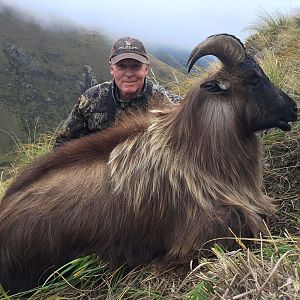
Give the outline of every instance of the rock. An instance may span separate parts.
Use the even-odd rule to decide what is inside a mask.
[[[95,73],[90,65],[86,65],[85,63],[84,68],[84,70],[81,76],[81,80],[77,80],[76,82],[79,89],[80,89],[81,93],[83,93],[88,89],[93,86],[98,84],[98,81],[96,77]]]
[[[26,54],[22,48],[18,48],[16,45],[12,44],[13,45],[9,45],[4,48],[4,51],[8,58],[10,64],[15,67],[24,67],[29,70],[32,71],[36,71],[40,69],[40,67],[38,61],[28,54]]]

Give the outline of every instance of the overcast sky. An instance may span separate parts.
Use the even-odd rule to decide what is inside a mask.
[[[180,47],[188,49],[193,47],[209,35],[224,32],[234,34],[243,40],[250,33],[245,29],[256,22],[258,16],[264,12],[274,15],[278,13],[291,14],[300,8],[300,0],[182,0],[84,0],[0,0],[0,3],[16,8],[25,15],[31,15],[45,25],[74,23],[79,25],[83,25],[89,29],[105,32],[114,39],[124,36],[131,36],[139,38],[148,46],[155,44]]]

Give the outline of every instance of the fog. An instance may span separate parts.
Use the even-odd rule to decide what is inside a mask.
[[[89,30],[99,31],[106,34],[114,39],[124,36],[131,36],[139,38],[148,45],[174,46],[187,49],[193,47],[208,35],[225,32],[233,34],[244,40],[250,33],[247,28],[256,23],[260,15],[275,15],[279,13],[289,14],[295,12],[300,6],[300,0],[253,0],[249,1],[227,0],[216,0],[212,1],[198,0],[149,0],[106,1],[86,0],[88,1],[64,0],[0,0],[0,4],[13,8],[19,12],[26,18],[32,18],[43,26],[48,28],[60,26],[64,27],[77,26],[83,26]]]

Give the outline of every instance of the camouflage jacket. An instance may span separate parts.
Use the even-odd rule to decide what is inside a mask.
[[[182,98],[167,91],[159,85],[155,85],[148,79],[146,79],[144,87],[141,93],[137,97],[132,99],[129,101],[122,101],[119,96],[118,90],[114,82],[114,81],[101,83],[90,88],[80,96],[55,140],[54,147],[59,146],[70,140],[78,138],[106,128],[113,124],[119,111],[128,109],[129,108],[147,107],[147,102],[149,97],[154,96],[155,98],[168,99],[166,101],[178,102]]]

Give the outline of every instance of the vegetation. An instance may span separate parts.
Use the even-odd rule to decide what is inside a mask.
[[[276,85],[285,90],[296,100],[300,100],[300,61],[299,57],[300,49],[299,39],[300,35],[300,13],[299,11],[293,16],[287,16],[280,14],[273,16],[266,13],[265,15],[261,16],[257,24],[252,25],[249,29],[255,32],[247,39],[246,44],[251,51],[253,53],[258,57],[261,65],[270,78]]]
[[[247,241],[236,239],[238,250],[227,253],[216,244],[212,249],[212,258],[200,258],[197,263],[166,270],[154,264],[127,272],[124,267],[113,272],[96,256],[90,256],[77,259],[64,266],[48,278],[47,282],[41,288],[30,292],[30,299],[176,299],[202,300],[223,299],[298,299],[300,294],[300,198],[299,189],[300,167],[300,127],[299,123],[294,125],[289,133],[278,130],[271,130],[262,134],[265,153],[264,168],[264,187],[267,194],[275,198],[278,206],[278,212],[266,222],[269,234],[252,240],[250,249],[246,245]],[[299,41],[300,35],[300,26],[299,15],[274,17],[267,15],[254,29],[254,33],[247,39],[247,46],[259,60],[263,68],[270,78],[300,103],[299,87],[300,53]],[[43,135],[38,138],[33,137],[28,144],[17,143],[17,158],[12,167],[2,173],[0,180],[0,193],[4,192],[10,177],[14,177],[22,166],[51,148],[51,135]],[[200,79],[189,79],[183,82],[175,78],[174,91],[178,90],[183,94]],[[207,76],[208,72],[213,72],[218,66],[214,65],[211,70],[199,71],[199,78]],[[23,295],[8,296],[0,290],[3,299],[18,299]]]

